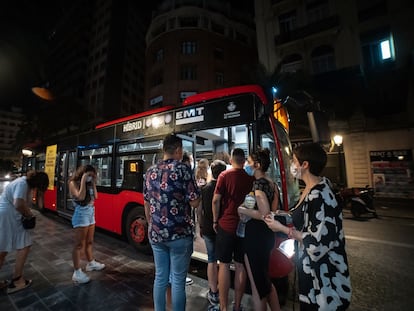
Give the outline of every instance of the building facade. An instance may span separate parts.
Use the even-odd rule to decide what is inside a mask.
[[[92,126],[96,123],[139,112],[143,110],[144,86],[144,65],[145,43],[144,37],[147,26],[148,12],[143,9],[143,3],[136,1],[129,1],[96,0],[94,1],[73,1],[51,35],[47,67],[50,86],[58,101],[63,99],[67,105],[71,100],[73,108],[84,107],[89,114],[88,120]]]
[[[13,146],[15,142],[17,136],[24,119],[24,116],[20,108],[12,108],[10,109],[0,110],[0,159],[5,160],[10,160],[15,161],[17,164],[19,160],[19,153],[14,150]]]
[[[147,49],[146,54],[146,81],[145,104],[146,110],[166,105],[179,105],[187,96],[204,91],[242,84],[257,62],[256,40],[252,12],[243,12],[232,6],[226,1],[172,1],[168,0],[162,2],[153,13],[153,17],[146,36]]]
[[[281,72],[300,73],[307,75],[310,89],[321,101],[322,108],[330,112],[330,126],[332,134],[342,134],[344,143],[340,146],[332,145],[327,169],[337,183],[341,177],[339,173],[343,169],[342,182],[351,187],[375,186],[377,196],[392,197],[414,198],[413,165],[414,131],[414,41],[414,3],[409,0],[390,1],[386,0],[256,0],[255,6],[259,61],[271,72],[278,68]],[[307,141],[306,137],[296,138]]]

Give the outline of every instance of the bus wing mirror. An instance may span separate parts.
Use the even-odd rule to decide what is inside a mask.
[[[322,111],[310,111],[312,112],[307,112],[308,120],[313,142],[324,143],[328,143],[332,140],[331,139],[330,131],[328,123],[328,118],[326,114]]]

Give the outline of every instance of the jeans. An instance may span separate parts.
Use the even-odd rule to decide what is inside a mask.
[[[153,252],[155,267],[155,275],[153,295],[155,311],[166,311],[166,293],[169,281],[171,281],[171,288],[172,310],[177,311],[185,311],[186,301],[186,292],[185,290],[187,273],[193,250],[193,240],[192,236],[186,237],[171,241],[155,243],[151,242]]]

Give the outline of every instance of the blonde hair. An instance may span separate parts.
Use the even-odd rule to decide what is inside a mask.
[[[195,176],[196,180],[203,179],[207,180],[208,176],[208,171],[209,163],[208,159],[204,158],[203,158],[199,160],[198,163],[196,170]]]

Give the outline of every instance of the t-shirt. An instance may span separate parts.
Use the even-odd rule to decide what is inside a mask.
[[[253,176],[249,176],[242,168],[231,168],[221,173],[218,178],[215,193],[221,195],[221,199],[219,220],[219,226],[226,231],[235,234],[239,220],[239,216],[237,210],[238,208],[244,201],[245,196],[251,191],[253,183],[255,179]]]
[[[195,182],[194,174],[189,166],[173,159],[169,159],[160,162],[152,166],[147,170],[144,185],[144,200],[150,204],[151,219],[149,225],[148,232],[150,240],[155,243],[174,240],[193,235],[193,223],[191,215],[191,207],[189,202],[196,199],[200,196],[200,192]]]
[[[213,228],[213,223],[212,204],[212,200],[215,188],[217,181],[213,180],[208,183],[201,189],[202,199],[202,204],[201,206],[203,215],[201,224],[200,224],[203,229],[203,235],[207,235],[211,236],[216,234]]]

